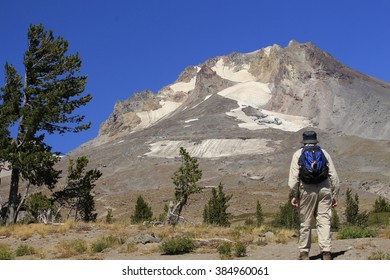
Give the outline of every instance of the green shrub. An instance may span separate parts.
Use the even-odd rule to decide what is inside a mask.
[[[91,244],[91,250],[92,252],[97,253],[101,252],[107,248],[108,248],[106,243],[102,241],[98,241]]]
[[[81,239],[77,239],[69,241],[64,241],[60,243],[57,250],[60,258],[70,258],[70,257],[79,255],[84,253],[88,250],[88,246],[85,240]],[[97,251],[95,247],[90,251],[95,250],[94,252],[98,252]]]
[[[151,219],[153,215],[151,208],[141,195],[137,198],[135,209],[133,215],[131,215],[131,222],[135,224],[138,223],[145,221],[147,221]]]
[[[160,249],[163,254],[170,255],[175,255],[188,253],[193,251],[196,247],[196,245],[192,238],[185,237],[175,237],[165,241],[160,245]]]
[[[4,246],[0,245],[0,260],[12,260],[14,257],[12,253],[9,249]]]
[[[231,230],[230,235],[234,240],[238,240],[241,236],[242,235],[242,231],[243,227],[239,226],[237,226],[232,229],[234,230]]]
[[[19,257],[22,256],[28,255],[32,255],[36,254],[36,252],[34,248],[30,246],[24,245],[20,245],[17,249],[15,254]]]
[[[72,241],[71,245],[77,253],[81,254],[87,251],[88,247],[86,241],[81,239],[77,239],[73,241]]]
[[[235,243],[234,248],[235,256],[238,257],[242,257],[246,256],[247,248],[246,250],[246,245],[242,242],[238,241],[240,242]]]
[[[119,244],[119,239],[111,235],[109,236],[103,237],[91,244],[91,248],[92,252],[96,253],[101,252],[107,248],[113,247],[115,245]]]
[[[30,195],[29,195],[24,204],[28,213],[33,217],[34,222],[38,221],[38,216],[40,212],[49,210],[49,209],[53,212],[57,211],[56,210],[55,206],[54,206],[52,201],[45,195],[40,192],[38,192]]]
[[[112,209],[110,207],[109,209],[108,207],[107,212],[105,219],[105,222],[108,224],[112,224],[114,221],[112,213]]]
[[[230,242],[222,242],[217,248],[217,252],[218,252],[221,259],[230,259],[232,255],[232,243]]]
[[[359,238],[374,237],[378,234],[376,232],[367,228],[364,228],[356,226],[347,226],[339,229],[338,234],[338,238],[341,239],[352,239]]]

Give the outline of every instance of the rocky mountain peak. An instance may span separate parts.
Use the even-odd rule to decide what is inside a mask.
[[[216,71],[215,71],[210,67],[204,63],[197,74],[196,79],[194,90],[191,93],[192,96],[196,97],[196,99],[203,98],[210,95],[215,94],[220,91],[234,84],[232,81],[225,79],[218,75]]]
[[[243,202],[256,197],[266,188],[265,200],[277,207],[287,196],[286,182],[292,154],[301,144],[302,131],[308,128],[317,131],[321,146],[331,154],[343,184],[365,191],[390,197],[388,162],[390,134],[390,84],[367,76],[343,65],[330,55],[310,43],[302,44],[292,40],[286,48],[275,45],[249,53],[233,53],[208,59],[202,64],[185,68],[176,81],[164,87],[155,94],[149,91],[134,94],[127,100],[116,102],[113,114],[102,125],[98,137],[78,149],[74,154],[81,153],[91,159],[91,164],[102,168],[104,177],[97,188],[104,198],[112,195],[123,198],[127,202],[126,192],[144,190],[153,195],[149,190],[173,189],[171,177],[178,166],[178,152],[182,146],[193,156],[199,159],[204,175],[200,184],[204,186],[216,186],[221,182],[241,195],[246,195],[235,203],[241,211]]]
[[[207,79],[212,77],[216,75],[216,72],[211,69],[210,67],[205,64],[201,67],[201,68],[199,72],[198,73],[198,80],[203,78]]]
[[[140,117],[137,114],[137,112],[155,110],[161,107],[159,101],[157,97],[152,91],[148,90],[143,90],[145,91],[134,93],[128,100],[120,100],[115,103],[113,112],[106,121],[101,124],[99,131],[99,136],[113,136],[118,134],[122,134],[127,131],[134,129],[141,121]]]
[[[192,79],[196,76],[198,71],[197,67],[193,66],[187,66],[184,71],[180,73],[180,74],[178,78],[175,82],[176,83],[181,82],[185,83],[189,83],[191,80]]]
[[[234,52],[228,55],[208,59],[200,65],[187,67],[173,84],[168,85],[155,94],[149,91],[135,94],[127,100],[115,103],[114,111],[107,121],[102,124],[98,135],[120,135],[151,126],[168,115],[173,116],[196,114],[200,113],[195,111],[188,112],[189,108],[196,108],[200,105],[209,107],[231,108],[232,104],[227,107],[222,107],[212,102],[221,102],[222,97],[236,103],[240,111],[225,112],[227,117],[233,114],[237,121],[246,123],[255,121],[252,127],[258,129],[267,123],[254,119],[253,110],[259,111],[255,115],[262,116],[271,114],[261,112],[265,110],[272,113],[278,120],[269,122],[280,124],[275,128],[281,128],[284,123],[287,130],[301,128],[301,124],[296,126],[289,122],[292,116],[298,116],[320,129],[330,130],[363,137],[385,139],[390,139],[390,121],[387,113],[390,105],[389,84],[367,76],[347,67],[311,43],[301,44],[292,39],[286,48],[275,45],[245,54]],[[251,115],[245,114],[244,106],[253,108]],[[360,123],[366,124],[363,128]]]

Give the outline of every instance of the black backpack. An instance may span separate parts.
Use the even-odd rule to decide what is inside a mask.
[[[328,173],[329,169],[327,164],[327,160],[322,150],[319,146],[315,145],[310,145],[302,147],[302,152],[298,162],[299,166],[299,177],[302,182],[309,184],[317,184],[323,181],[328,178]]]

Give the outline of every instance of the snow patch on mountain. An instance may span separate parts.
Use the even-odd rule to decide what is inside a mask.
[[[270,98],[270,90],[266,84],[255,82],[255,77],[248,72],[249,65],[240,66],[241,70],[237,71],[233,68],[226,66],[223,59],[220,59],[212,69],[221,77],[238,83],[238,84],[220,92],[220,95],[236,100],[240,99],[240,105],[253,104],[264,105]],[[164,100],[160,101],[161,108],[156,110],[136,112],[137,116],[142,120],[133,131],[133,132],[141,130],[150,126],[178,108],[183,103]],[[163,95],[167,95],[182,92],[188,93],[195,89],[196,79],[196,75],[188,82],[175,82],[159,92]],[[210,95],[205,97],[203,101],[192,106],[191,109],[195,108],[212,96]],[[200,67],[197,67],[197,71],[199,71]],[[187,108],[186,106],[183,111]]]
[[[268,84],[253,81],[249,82],[240,83],[219,92],[218,94],[224,97],[237,101],[239,107],[228,112],[226,114],[235,118],[242,122],[239,126],[247,129],[254,130],[268,128],[274,128],[286,131],[297,131],[305,127],[312,125],[310,121],[303,117],[284,114],[261,109],[262,106],[266,105],[271,98],[271,91]],[[255,115],[248,115],[242,110],[250,106],[259,112]]]
[[[190,119],[183,122],[187,123],[196,121],[200,120],[197,118],[193,118],[195,119]]]
[[[174,141],[166,140],[160,141],[150,144],[150,152],[143,155],[150,157],[167,158],[174,158],[179,156],[180,147],[185,148],[192,156],[200,158],[216,158],[233,156],[244,155],[254,155],[270,153],[274,152],[274,148],[267,146],[271,140],[267,139],[208,139],[198,142],[193,142],[184,140],[180,141]]]
[[[240,83],[228,88],[217,93],[224,97],[237,101],[240,106],[251,106],[257,108],[266,104],[271,98],[271,92],[268,85],[264,83],[251,81],[252,82],[246,82]]]
[[[177,109],[182,103],[178,102],[167,101],[161,100],[160,102],[161,108],[157,109],[158,110],[146,111],[138,112],[136,113],[137,115],[141,120],[140,124],[138,125],[134,131],[140,130],[150,126],[165,116]]]
[[[225,66],[223,59],[219,59],[214,67],[212,67],[212,70],[216,71],[217,75],[218,75],[223,78],[229,80],[242,83],[243,82],[255,81],[255,77],[248,71],[250,67],[249,65],[244,65],[241,67],[242,69],[238,71],[234,71],[234,68],[228,67],[230,66]]]
[[[266,56],[269,57],[271,50],[273,47],[274,46],[269,46],[267,47],[250,52],[244,54],[249,55],[253,55],[261,51],[263,51]]]
[[[169,87],[175,92],[181,92],[179,91],[185,92],[187,93],[195,88],[196,78],[196,76],[195,75],[188,83],[182,82],[178,82],[170,85]]]
[[[227,113],[227,115],[234,117],[243,122],[237,126],[251,130],[255,130],[262,129],[271,128],[294,132],[298,131],[303,128],[313,125],[309,120],[303,117],[299,116],[288,115],[280,113],[264,110],[262,109],[258,111],[262,114],[258,116],[249,116],[241,110],[246,106],[242,106]]]

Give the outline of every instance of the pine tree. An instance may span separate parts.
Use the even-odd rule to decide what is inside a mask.
[[[347,223],[354,225],[357,223],[359,212],[359,198],[357,192],[355,195],[355,199],[353,199],[352,195],[352,191],[349,187],[346,192],[346,206],[344,214],[345,214]]]
[[[197,159],[193,157],[182,147],[180,147],[180,151],[179,153],[182,160],[182,164],[178,170],[174,172],[172,179],[175,186],[175,202],[170,203],[166,222],[171,225],[176,225],[179,221],[183,207],[187,204],[190,195],[201,191],[201,189],[196,183],[201,179],[202,175],[202,171],[199,167]]]
[[[336,209],[334,208],[332,208],[332,213],[331,226],[331,230],[338,231],[340,226],[340,220]]]
[[[259,201],[257,199],[256,210],[256,226],[259,227],[263,224],[264,220],[264,216],[263,214],[261,205]]]
[[[135,224],[135,223],[139,223],[141,222],[150,220],[153,216],[153,213],[150,206],[146,203],[142,196],[140,195],[137,199],[135,209],[133,215],[131,215],[131,222]]]
[[[272,223],[275,226],[279,227],[283,227],[291,229],[295,229],[299,228],[299,222],[300,224],[298,210],[292,207],[290,202],[292,197],[292,196],[291,192],[288,199],[284,204],[279,206],[279,211],[276,215]]]
[[[374,213],[389,212],[390,212],[390,203],[386,201],[386,199],[382,197],[378,197],[380,198],[376,199],[373,207],[374,208],[373,211]]]
[[[214,187],[212,190],[212,196],[207,204],[204,209],[203,216],[204,223],[220,226],[226,227],[230,226],[229,218],[229,214],[227,213],[227,209],[230,205],[228,203],[232,197],[232,195],[226,195],[223,191],[223,185],[221,182],[218,187],[218,192]]]
[[[68,48],[68,42],[61,37],[55,38],[52,31],[46,31],[41,24],[29,26],[27,39],[28,47],[24,55],[24,79],[19,75],[14,67],[6,62],[5,67],[5,85],[1,88],[0,99],[0,115],[1,119],[0,126],[0,162],[8,162],[12,170],[7,211],[4,219],[8,224],[16,222],[17,215],[20,178],[30,185],[40,186],[45,185],[50,189],[54,188],[60,176],[60,171],[56,171],[53,166],[60,160],[45,141],[46,134],[73,132],[79,132],[89,128],[90,123],[83,123],[84,115],[73,115],[74,110],[87,104],[93,98],[89,95],[82,96],[86,82],[86,76],[77,75],[80,71],[81,61],[77,54],[66,55]],[[10,131],[12,129],[16,130],[16,135],[12,137]]]
[[[62,207],[68,209],[68,213],[67,217],[68,219],[74,210],[74,220],[76,221],[80,219],[87,222],[96,220],[97,215],[95,212],[95,204],[92,192],[95,185],[95,181],[99,179],[102,175],[100,171],[96,169],[89,170],[85,172],[85,169],[88,163],[88,159],[84,156],[77,158],[76,162],[70,159],[68,170],[67,182],[63,190],[53,193],[53,200]]]

